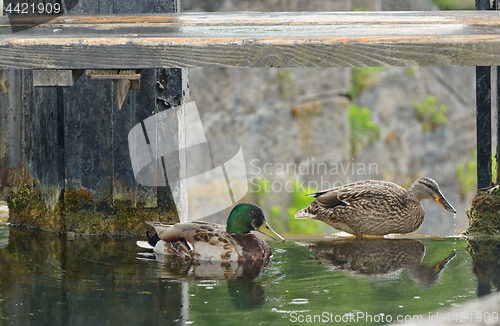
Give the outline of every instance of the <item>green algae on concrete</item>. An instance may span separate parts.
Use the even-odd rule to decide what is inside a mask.
[[[492,290],[498,291],[500,288],[500,218],[499,214],[500,210],[500,187],[496,186],[485,191],[478,192],[471,200],[471,207],[467,212],[470,224],[465,234],[471,237],[468,241],[467,251],[470,255],[472,259],[472,272],[477,277],[478,283],[477,291],[479,296],[483,296],[492,292]]]
[[[500,186],[496,186],[486,191],[478,192],[471,200],[471,208],[466,212],[469,219],[469,227],[467,228],[466,235],[476,238],[487,237],[491,237],[500,238],[500,218],[499,214],[500,210]]]
[[[7,198],[9,210],[9,222],[15,225],[23,227],[30,227],[58,233],[72,233],[89,235],[104,234],[114,235],[141,234],[151,228],[144,222],[149,221],[178,222],[177,214],[173,205],[165,208],[147,208],[140,204],[133,208],[131,201],[121,200],[116,200],[111,204],[110,195],[104,195],[99,198],[95,198],[90,191],[84,188],[66,189],[62,194],[56,205],[45,205],[38,183],[32,184],[27,182],[22,184],[17,192],[11,192]]]
[[[66,231],[64,220],[62,217],[60,204],[53,207],[47,207],[42,199],[42,195],[37,186],[33,186],[29,181],[21,184],[16,192],[10,192],[6,199],[9,210],[9,217],[8,222],[19,226],[37,228],[54,232],[62,232]]]
[[[493,238],[486,239],[486,238],[477,239],[472,239],[468,240],[467,252],[469,253],[472,259],[472,273],[477,277],[478,283],[478,296],[489,295],[492,291],[496,291],[500,290],[500,240]]]

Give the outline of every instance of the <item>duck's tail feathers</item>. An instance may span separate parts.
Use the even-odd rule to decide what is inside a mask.
[[[159,240],[160,242],[160,238],[156,232],[152,237],[151,234],[148,230],[146,233],[148,241],[147,242],[153,247],[155,247],[158,242]]]
[[[155,233],[152,237],[151,234],[148,230],[146,233],[146,235],[148,240],[146,241],[136,241],[136,244],[140,247],[146,249],[154,249],[156,245],[160,239],[158,235],[158,234]]]
[[[306,194],[306,196],[308,196],[316,198],[325,193],[329,191],[327,190],[321,190],[323,191],[319,191],[314,193]]]
[[[136,243],[140,248],[149,249],[154,249],[154,247],[150,245],[147,241],[136,241]]]
[[[308,212],[306,212],[306,209],[303,209],[299,211],[295,214],[295,219],[312,219],[316,218],[316,215],[312,214]]]

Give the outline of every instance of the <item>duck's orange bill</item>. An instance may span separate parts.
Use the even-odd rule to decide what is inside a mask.
[[[442,194],[441,194],[436,197],[436,198],[432,199],[439,204],[445,209],[451,212],[456,213],[456,211],[454,208],[446,199]]]

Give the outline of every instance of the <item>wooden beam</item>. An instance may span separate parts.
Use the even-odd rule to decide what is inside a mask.
[[[478,66],[476,69],[476,121],[477,155],[477,184],[478,190],[490,187],[492,183],[492,140],[491,135],[492,131],[491,124],[491,66]]]
[[[49,70],[33,70],[33,86],[37,87],[42,86],[72,86],[78,79],[82,74],[85,70],[56,70],[53,69]]]
[[[500,65],[500,11],[431,11],[427,12],[353,12],[331,13],[261,13],[250,12],[230,13],[195,13],[172,15],[162,14],[146,15],[80,16],[61,16],[42,25],[36,26],[36,21],[28,17],[24,21],[16,19],[16,27],[34,27],[13,34],[7,17],[0,17],[0,68],[53,69],[134,69],[160,67],[324,67],[347,66],[463,66]]]

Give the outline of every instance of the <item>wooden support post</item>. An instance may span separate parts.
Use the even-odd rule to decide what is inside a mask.
[[[82,74],[84,70],[60,70],[55,69],[51,70],[33,70],[33,86],[37,87],[40,86],[72,86],[78,79]]]
[[[491,186],[492,179],[491,168],[491,148],[492,144],[491,139],[491,67],[487,66],[478,66],[476,69],[476,121],[477,143],[477,185],[478,189],[485,188]]]
[[[22,147],[23,139],[21,131],[25,121],[22,112],[22,84],[11,82],[21,80],[21,70],[15,70],[11,69],[3,70],[0,69],[0,164],[0,199],[6,197],[11,190],[16,190],[12,187],[18,183],[21,178],[22,173],[21,169],[22,159]]]
[[[478,10],[489,10],[491,9],[490,4],[490,0],[475,0],[475,9]]]
[[[170,189],[168,185],[164,187],[146,187],[137,183],[133,174],[128,143],[128,132],[145,119],[161,111],[183,104],[188,95],[186,70],[179,68],[165,69],[143,69],[138,82],[140,89],[126,93],[118,92],[112,79],[94,79],[85,73],[70,87],[33,87],[33,70],[23,70],[20,79],[24,93],[22,99],[26,117],[24,157],[27,179],[9,199],[10,216],[9,221],[14,224],[36,227],[57,232],[73,232],[89,234],[117,234],[143,232],[147,227],[144,220],[178,221],[178,206],[182,211],[187,204],[182,202],[182,189]],[[79,1],[71,12],[76,14],[165,13],[177,12],[179,5],[178,0],[162,1],[161,5],[155,0],[106,1],[107,7],[97,0]],[[172,130],[171,136],[183,139],[184,119],[179,115],[177,123],[178,130]],[[175,169],[181,169],[184,159],[178,156],[173,163]]]
[[[496,166],[496,180],[494,180],[495,185],[499,185],[500,183],[500,164],[498,164],[500,157],[500,92],[500,67],[497,67],[496,93],[497,97],[496,98],[496,117],[497,129],[496,138],[497,136],[496,151],[495,158],[497,163]]]
[[[479,190],[491,186],[492,181],[491,162],[492,139],[491,136],[491,67],[487,66],[476,66],[476,121],[477,143],[477,186]],[[475,3],[476,10],[490,10],[490,0],[476,0]]]
[[[500,156],[500,66],[497,66],[497,70],[496,91],[496,104],[497,134],[497,139],[496,156],[495,156],[497,164],[496,165],[496,180],[494,180],[496,185],[500,185],[500,166],[499,162]],[[494,10],[500,10],[500,0],[494,0]]]

